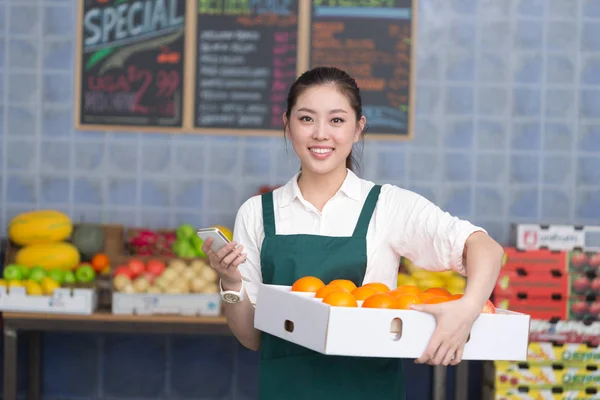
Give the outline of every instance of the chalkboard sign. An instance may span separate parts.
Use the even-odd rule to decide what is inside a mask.
[[[196,34],[193,126],[194,130],[208,133],[255,134],[281,134],[283,129],[282,116],[285,110],[287,91],[298,75],[305,69],[308,43],[308,25],[299,22],[300,13],[308,20],[309,3],[293,0],[217,1],[199,0],[197,5]],[[303,12],[298,7],[306,7]]]
[[[130,127],[138,130],[146,128],[155,131],[166,130],[170,132],[182,127],[184,111],[183,101],[185,50],[186,0],[77,0],[80,4],[79,15],[77,83],[76,102],[76,126],[80,129],[105,129],[111,126],[123,131]]]
[[[416,8],[412,0],[372,0],[366,1],[312,0],[311,21],[310,66],[336,66],[345,70],[357,80],[363,100],[363,113],[366,117],[369,130],[366,137],[372,137],[390,139],[408,139],[413,137],[414,93],[415,53],[412,49],[416,35]]]

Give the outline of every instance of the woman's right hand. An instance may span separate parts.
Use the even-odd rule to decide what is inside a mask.
[[[238,268],[238,266],[246,260],[246,254],[241,252],[244,250],[242,245],[236,247],[238,243],[234,242],[229,243],[216,252],[211,249],[211,246],[213,242],[213,238],[209,238],[202,244],[202,249],[207,256],[211,267],[219,274],[223,288],[227,290],[227,287],[239,287],[242,282],[242,276]]]

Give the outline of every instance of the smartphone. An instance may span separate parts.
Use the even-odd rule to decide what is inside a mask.
[[[213,242],[210,248],[215,252],[219,251],[223,247],[231,241],[217,228],[204,228],[197,231],[197,235],[205,242],[208,238],[213,238]]]

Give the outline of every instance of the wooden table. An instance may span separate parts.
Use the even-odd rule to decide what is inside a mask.
[[[73,332],[121,333],[186,334],[209,335],[232,335],[224,317],[161,316],[114,315],[107,311],[100,311],[92,315],[72,315],[21,313],[3,313],[4,331],[4,400],[17,400],[17,366],[18,340],[21,333],[26,333],[25,337],[29,342],[28,399],[37,400],[41,399],[41,332],[58,331]]]

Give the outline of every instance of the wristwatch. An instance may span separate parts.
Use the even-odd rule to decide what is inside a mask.
[[[220,291],[221,297],[224,302],[231,304],[233,304],[241,302],[244,298],[244,284],[242,279],[242,287],[241,287],[239,292],[238,292],[231,290],[226,290],[228,291],[223,290],[222,283],[223,282],[219,281]]]

